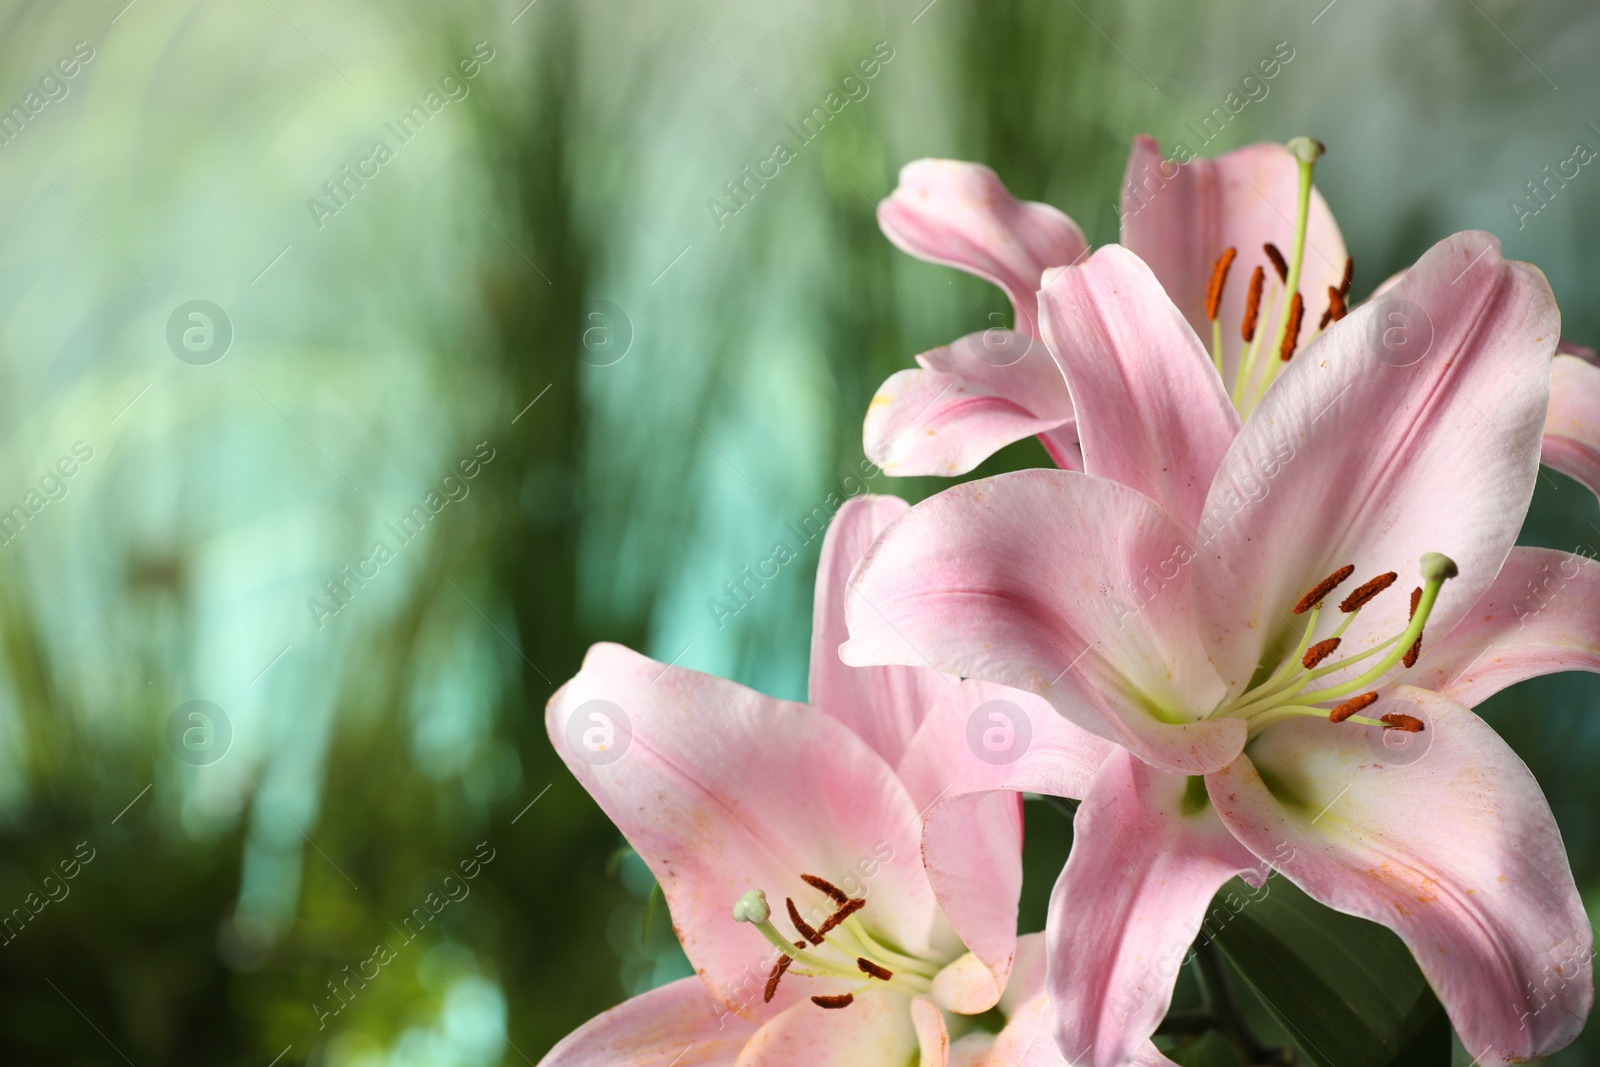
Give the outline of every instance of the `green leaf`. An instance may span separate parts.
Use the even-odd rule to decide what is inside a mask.
[[[1167,1056],[1182,1067],[1242,1067],[1239,1057],[1219,1034],[1210,1032],[1195,1040],[1166,1052]]]
[[[1324,1067],[1450,1067],[1453,1035],[1447,1016],[1402,941],[1385,927],[1323,907],[1281,876],[1273,876],[1261,890],[1250,890],[1238,878],[1225,885],[1216,898],[1205,927],[1255,995],[1296,1041],[1305,1060]],[[1236,914],[1229,901],[1244,901]]]

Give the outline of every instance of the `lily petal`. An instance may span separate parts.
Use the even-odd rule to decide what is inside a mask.
[[[1419,559],[1427,551],[1443,552],[1458,564],[1460,576],[1446,584],[1428,624],[1437,632],[1446,632],[1490,585],[1513,544],[1532,495],[1549,389],[1549,365],[1559,334],[1559,312],[1544,276],[1526,264],[1505,261],[1493,236],[1469,231],[1437,243],[1382,299],[1362,304],[1296,355],[1238,435],[1217,473],[1200,526],[1194,591],[1203,640],[1233,696],[1241,691],[1261,664],[1274,665],[1295,646],[1299,620],[1289,611],[1307,591],[1342,565],[1354,564],[1358,581],[1391,570],[1400,574],[1400,591],[1418,584]],[[1363,610],[1343,640],[1350,649],[1367,648],[1402,631],[1408,619],[1407,597],[1399,591],[1379,598]]]
[[[1071,398],[1064,378],[1043,343],[1006,330],[974,332],[951,345],[918,356],[921,368],[896,372],[881,386],[871,402],[862,428],[865,454],[892,476],[934,475],[947,476],[966,473],[1004,446],[1037,434],[1058,467],[1081,469]]]
[[[1055,1039],[1056,1021],[1046,986],[1046,934],[1036,933],[1018,937],[1017,957],[1011,981],[999,1006],[1007,1019],[1006,1025],[981,1053],[959,1067],[1073,1067],[1061,1053]],[[1133,1061],[1132,1067],[1176,1067],[1148,1041]],[[958,1067],[954,1049],[952,1049],[952,1067]]]
[[[919,1047],[919,1067],[944,1067],[948,1064],[950,1048],[949,1034],[941,1009],[925,997],[914,997],[910,1003],[911,1016]]]
[[[1071,219],[1049,204],[1016,201],[991,169],[978,164],[938,159],[922,159],[903,166],[896,190],[878,206],[878,220],[885,235],[898,247],[917,258],[965,270],[1004,288],[1016,311],[1016,330],[1029,336],[1037,336],[1036,292],[1044,269],[1073,263],[1088,247],[1080,229]]]
[[[1233,383],[1243,342],[1240,333],[1249,275],[1256,265],[1263,265],[1270,282],[1277,280],[1262,247],[1270,241],[1287,257],[1292,251],[1298,196],[1298,163],[1283,144],[1254,143],[1212,159],[1196,158],[1185,164],[1164,162],[1156,139],[1143,135],[1136,137],[1125,174],[1122,197],[1122,243],[1147,263],[1196,333],[1210,346],[1211,326],[1205,315],[1206,292],[1214,263],[1228,246],[1239,250],[1220,303],[1225,380]],[[1308,316],[1315,322],[1327,304],[1327,287],[1341,284],[1347,252],[1336,222],[1319,192],[1312,190],[1300,287]],[[1268,315],[1265,299],[1258,330],[1265,330],[1269,342],[1279,327],[1279,315]]]
[[[912,508],[886,530],[857,568],[846,610],[851,638],[840,650],[845,663],[922,665],[1035,693],[1084,730],[1132,748],[1157,765],[1200,773],[1230,763],[1244,743],[1245,723],[1236,719],[1195,721],[1214,707],[1223,690],[1195,636],[1185,569],[1191,546],[1188,532],[1148,498],[1118,483],[1068,472],[1034,469],[956,486]]]
[[[1551,397],[1545,425],[1541,459],[1543,464],[1572,477],[1600,495],[1600,367],[1578,356],[1562,354],[1555,357],[1552,368]]]
[[[1129,250],[1113,245],[1101,248],[1079,266],[1057,271],[1039,295],[1042,334],[1066,376],[1076,410],[1085,471],[1138,489],[1189,525],[1197,524],[1217,466],[1240,427],[1240,420],[1207,353],[1148,266]]]
[[[1498,735],[1470,711],[1432,692],[1397,686],[1379,709],[1409,713],[1427,724],[1423,734],[1410,734],[1422,747],[1385,750],[1385,730],[1301,718],[1268,728],[1235,765],[1206,779],[1209,793],[1222,819],[1238,838],[1321,903],[1391,927],[1411,949],[1474,1061],[1488,1066],[1515,1063],[1562,1048],[1579,1032],[1593,1002],[1593,939],[1551,811],[1530,772]]]
[[[854,886],[860,865],[891,850],[894,860],[876,865],[862,919],[907,952],[926,952],[934,933],[946,930],[920,864],[917,809],[889,766],[844,724],[807,706],[775,700],[725,680],[655,662],[614,644],[591,647],[581,671],[552,698],[546,716],[548,734],[564,762],[628,839],[661,884],[684,950],[709,987],[734,1011],[751,1018],[762,1009],[761,994],[774,951],[755,929],[738,926],[729,914],[734,901],[752,887],[764,890],[779,917],[787,895],[819,925],[832,907],[800,878],[805,872]],[[610,728],[621,755],[596,757],[584,744],[585,731]],[[799,998],[805,982],[784,982],[778,989],[779,1004]]]
[[[1126,1067],[1146,1044],[1170,1006],[1175,981],[1216,891],[1231,877],[1258,870],[1259,863],[1229,832],[1203,797],[1196,803],[1187,791],[1190,778],[1158,771],[1121,751],[1107,759],[1075,819],[1072,851],[1052,894],[1046,932],[1050,948],[1048,983],[1055,1012],[1058,1044],[1070,1062],[1086,1067]]]
[[[643,1067],[732,1067],[744,1045],[757,1030],[754,1025],[722,1010],[722,1002],[712,996],[698,976],[680,979],[632,998],[589,1021],[553,1047],[541,1061],[541,1067],[612,1067],[623,1063]]]
[[[932,888],[956,935],[990,971],[993,996],[1006,988],[1017,944],[1018,905],[1023,877],[1021,793],[1025,791],[1077,798],[1086,794],[1090,780],[1115,746],[1065,721],[1043,698],[1001,686],[967,679],[956,692],[947,695],[921,725],[898,769],[915,802],[924,810],[922,857]]]
[[[746,1045],[737,1060],[738,1067],[815,1067],[820,1064],[868,1067],[884,1064],[910,1065],[918,1060],[919,1044],[907,996],[891,992],[876,990],[854,993],[854,1002],[842,1009],[824,1009],[806,1000],[795,1004],[761,1027]]]
[[[1493,585],[1446,638],[1430,651],[1425,643],[1420,661],[1404,681],[1436,692],[1467,707],[1474,707],[1496,692],[1524,679],[1565,671],[1580,670],[1600,673],[1600,568],[1591,557],[1541,548],[1515,547]]]
[[[937,702],[958,686],[958,680],[926,668],[896,666],[848,667],[839,658],[838,647],[849,638],[845,619],[846,583],[850,573],[882,530],[910,506],[894,496],[868,496],[848,500],[836,513],[823,540],[816,583],[810,673],[809,699],[812,706],[842,721],[891,765],[897,764],[918,727]]]
[[[1010,687],[967,679],[943,693],[912,739],[896,771],[920,808],[967,794],[996,790],[1039,793],[1076,799],[1084,796],[1091,780],[1114,746],[1061,717],[1044,698]]]

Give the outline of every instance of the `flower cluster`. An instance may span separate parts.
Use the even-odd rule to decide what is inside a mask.
[[[1113,1066],[1169,1063],[1151,1040],[1171,1005],[1176,966],[1232,877],[1258,889],[1275,873],[1326,906],[1389,926],[1409,948],[1477,1064],[1511,1064],[1564,1047],[1592,1008],[1592,936],[1550,808],[1526,766],[1471,708],[1516,680],[1568,669],[1600,670],[1600,577],[1577,556],[1515,545],[1542,462],[1600,491],[1600,364],[1560,338],[1560,315],[1545,277],[1480,232],[1453,234],[1359,302],[1341,232],[1311,179],[1322,145],[1300,138],[1191,161],[1123,216],[1122,243],[1091,251],[1077,225],[1050,205],[1016,201],[986,167],[933,159],[909,164],[878,214],[885,236],[913,256],[971,272],[1003,288],[1015,308],[1015,330],[978,333],[926,354],[883,384],[864,419],[865,450],[891,475],[963,475],[1003,445],[1036,435],[1057,465],[962,483],[913,507],[891,496],[854,498],[838,511],[824,543],[817,582],[809,702],[798,705],[602,644],[549,703],[547,726],[559,753],[657,876],[695,975],[630,1000],[581,1028],[550,1052],[547,1065],[893,1062]],[[1072,852],[1056,883],[1044,934],[1017,936],[1023,792],[1079,799]],[[569,741],[569,723],[597,700],[626,708],[633,730],[626,759],[594,760]],[[1563,592],[1528,610],[1522,591],[1555,571]],[[1161,166],[1158,145],[1136,139],[1128,174]],[[984,746],[1022,731],[1030,740],[1020,755],[990,759]],[[832,880],[873,856],[870,882]]]

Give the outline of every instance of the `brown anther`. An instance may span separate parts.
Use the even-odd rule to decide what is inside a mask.
[[[830,897],[837,904],[842,905],[848,902],[849,898],[844,892],[823,878],[810,874],[802,874],[801,879],[809,885]]]
[[[1335,637],[1318,642],[1310,647],[1302,658],[1302,666],[1308,670],[1314,669],[1338,648],[1341,642],[1340,638]]]
[[[1340,297],[1348,297],[1351,287],[1353,276],[1353,259],[1347,257],[1341,282],[1339,287]]]
[[[783,954],[773,966],[766,983],[763,996],[764,1003],[769,1002],[773,999],[781,978],[793,961],[793,957]]]
[[[1338,321],[1346,315],[1348,310],[1343,296],[1336,287],[1328,287],[1329,301],[1328,313],[1333,321]]]
[[[857,967],[864,973],[870,976],[885,981],[893,979],[893,972],[875,963],[859,956],[856,961]]]
[[[1292,609],[1294,614],[1302,614],[1316,606],[1330,593],[1350,577],[1354,572],[1354,565],[1345,565],[1321,581],[1302,598]]]
[[[1339,608],[1344,613],[1351,613],[1363,607],[1397,580],[1397,573],[1391,571],[1377,576],[1359,586],[1340,603]]]
[[[1281,281],[1287,282],[1288,274],[1288,264],[1275,244],[1268,242],[1263,247]]]
[[[1331,321],[1333,321],[1333,314],[1331,306],[1329,309],[1325,310],[1320,320],[1317,328],[1319,332],[1327,328]]]
[[[814,946],[822,944],[823,938],[821,934],[802,919],[791,897],[786,899],[786,905],[791,922],[799,933]]]
[[[865,906],[866,902],[865,898],[850,898],[846,904],[842,905],[827,919],[817,931],[819,937],[825,936],[850,916]]]
[[[1422,639],[1422,634],[1420,634],[1402,659],[1403,666],[1408,668],[1414,667],[1420,654]],[[1414,620],[1423,592],[1422,587],[1417,587],[1412,592],[1410,598],[1410,608],[1408,620]]]
[[[827,1009],[841,1009],[850,1005],[854,1000],[853,994],[847,993],[836,995],[815,995],[810,998],[813,1003],[820,1007]]]
[[[1247,343],[1253,341],[1258,320],[1261,298],[1264,285],[1264,270],[1258,265],[1251,275],[1241,330],[1242,339]]]
[[[1374,692],[1367,692],[1352,698],[1339,705],[1330,711],[1328,718],[1330,723],[1341,723],[1378,701],[1378,694]]]
[[[1292,357],[1298,342],[1304,309],[1304,302],[1300,293],[1296,292],[1293,296],[1290,304],[1285,332],[1279,353],[1280,361],[1287,362]]]
[[[1205,308],[1207,320],[1215,321],[1218,316],[1218,311],[1227,275],[1237,254],[1236,247],[1227,247],[1214,263],[1208,285]]]
[[[1422,721],[1412,716],[1401,713],[1391,713],[1380,717],[1386,729],[1395,729],[1410,733],[1419,733],[1424,731],[1425,726]]]
[[[1420,633],[1418,637],[1411,647],[1402,658],[1402,663],[1404,667],[1408,669],[1414,667],[1420,655],[1422,640]]]

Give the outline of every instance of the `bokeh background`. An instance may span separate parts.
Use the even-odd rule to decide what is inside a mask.
[[[930,154],[987,161],[1019,195],[1060,205],[1097,244],[1117,239],[1116,192],[1132,135],[1199,144],[1190,131],[1268,54],[1293,55],[1204,152],[1310,133],[1329,145],[1317,179],[1345,230],[1360,296],[1450,231],[1483,227],[1550,275],[1571,340],[1600,342],[1600,162],[1537,203],[1524,185],[1600,138],[1600,10],[1584,0],[1363,0],[1189,3],[1136,0],[888,0],[778,4],[688,0],[288,0],[227,4],[189,0],[0,2],[0,108],[22,107],[0,143],[0,510],[23,505],[28,522],[0,537],[0,912],[26,909],[0,943],[0,1060],[22,1064],[530,1065],[599,1009],[688,971],[647,871],[551,753],[541,709],[593,640],[612,640],[785,697],[803,697],[816,543],[732,619],[707,607],[729,579],[858,470],[861,416],[877,384],[917,353],[991,321],[998,292],[893,251],[872,217],[903,163]],[[1600,901],[1600,680],[1572,675],[1522,685],[1487,711],[1545,784],[1593,914]],[[875,80],[734,214],[725,189],[873,52],[890,55]],[[1542,480],[1524,542],[1597,553],[1600,513],[1589,493],[1553,473]],[[1044,899],[1071,837],[1066,816],[1030,803],[1026,924],[1042,928]],[[413,941],[395,933],[451,872],[476,862],[477,875]],[[403,946],[357,994],[336,1000],[332,988],[384,940]],[[326,591],[381,540],[394,551],[363,584]],[[1031,441],[1007,450],[979,474],[1046,462]],[[938,484],[875,476],[873,489],[920,499]],[[389,532],[417,504],[433,517],[408,541]],[[1553,1063],[1596,1062],[1593,1033]],[[407,138],[390,130],[420,104]]]

